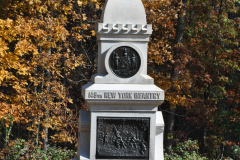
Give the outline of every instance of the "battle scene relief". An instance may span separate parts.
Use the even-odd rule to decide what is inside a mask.
[[[149,156],[149,136],[150,122],[150,118],[115,118],[97,117],[97,138],[96,159],[107,159],[109,158],[120,159],[126,158],[131,159],[147,159]]]

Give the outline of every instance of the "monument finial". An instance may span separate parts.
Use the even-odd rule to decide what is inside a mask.
[[[109,23],[116,24],[124,24],[122,25],[129,24],[140,24],[145,25],[147,24],[145,10],[141,0],[107,0],[103,9],[102,15],[101,18],[101,23],[105,23],[105,24]]]

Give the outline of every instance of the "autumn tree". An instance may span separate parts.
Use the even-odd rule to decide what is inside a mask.
[[[95,35],[94,26],[89,24],[99,19],[99,5],[101,4],[96,1],[50,0],[27,0],[15,1],[10,0],[8,1],[1,1],[0,40],[1,49],[0,52],[0,70],[1,74],[0,83],[0,118],[4,123],[6,129],[13,125],[17,126],[21,125],[28,133],[24,133],[21,137],[32,141],[36,146],[43,144],[45,152],[50,138],[52,143],[63,142],[69,142],[77,144],[77,140],[78,124],[77,126],[78,113],[81,100],[80,98],[74,102],[71,96],[71,90],[77,82],[85,77],[86,82],[91,78],[85,73],[94,72],[96,65],[93,64],[96,53],[94,38],[91,37]],[[5,133],[5,147],[9,141],[9,134]],[[80,79],[75,80],[76,76]],[[90,58],[90,51],[92,55]]]
[[[221,112],[231,112],[232,108],[226,102],[229,96],[227,93],[229,89],[228,85],[233,86],[232,75],[236,74],[239,67],[239,52],[238,48],[239,42],[238,38],[239,30],[237,27],[238,18],[232,19],[227,15],[239,13],[237,6],[237,1],[228,1],[223,0],[219,1],[193,1],[189,2],[189,11],[187,17],[188,22],[186,24],[186,45],[191,51],[191,58],[189,62],[190,76],[194,86],[191,88],[192,98],[189,102],[189,113],[188,117],[193,123],[197,124],[200,131],[200,135],[199,140],[202,154],[206,152],[206,145],[213,142],[207,142],[215,136],[220,143],[224,143],[230,128],[226,127],[218,128],[220,127],[215,128],[215,120],[221,117],[223,120],[225,116],[230,116],[229,114],[225,115]],[[218,159],[223,157],[222,153],[224,145],[217,147],[218,152],[211,156]],[[234,82],[234,85],[237,89],[240,85]],[[212,149],[210,154],[214,153]],[[224,130],[225,133],[220,133]]]
[[[151,69],[149,73],[154,77],[155,83],[160,87],[164,89],[166,94],[166,100],[163,105],[165,106],[167,111],[164,115],[165,126],[165,139],[164,144],[166,151],[172,145],[173,137],[174,122],[174,118],[175,110],[176,106],[183,106],[185,103],[187,91],[190,86],[188,82],[187,84],[188,79],[179,79],[179,72],[183,73],[181,66],[182,65],[180,61],[180,56],[182,49],[182,44],[183,36],[186,5],[186,1],[176,1],[154,1],[146,3],[148,21],[153,24],[153,33],[152,38],[150,42],[149,49],[149,57]],[[188,74],[186,71],[184,74]],[[185,90],[185,92],[182,91]]]
[[[239,91],[238,92],[239,85],[236,80],[238,76],[239,64],[238,34],[239,18],[230,18],[229,15],[235,15],[239,12],[237,7],[238,3],[233,0],[209,1],[205,0],[183,1],[174,1],[146,1],[147,15],[149,23],[152,23],[154,32],[149,47],[149,72],[155,79],[155,83],[160,87],[164,89],[166,93],[166,100],[160,107],[164,114],[165,125],[165,150],[173,144],[174,135],[173,137],[174,126],[179,123],[174,121],[174,117],[180,115],[175,110],[182,108],[185,115],[185,119],[189,120],[192,130],[199,135],[192,138],[197,138],[200,144],[201,154],[208,152],[209,157],[214,157],[219,158],[223,157],[224,143],[227,140],[226,135],[230,136],[229,131],[231,130],[233,137],[236,137],[237,129],[234,132],[232,126],[240,126],[237,120],[239,107],[238,99]],[[229,97],[235,105],[234,114],[229,104]],[[229,127],[224,126],[227,122]],[[189,135],[194,132],[190,130]],[[229,124],[234,121],[234,125]],[[219,128],[220,123],[223,127]],[[224,121],[220,120],[224,117]],[[226,133],[222,133],[223,129]]]

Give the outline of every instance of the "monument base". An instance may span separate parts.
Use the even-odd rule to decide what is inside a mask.
[[[88,111],[81,111],[79,121],[78,160],[130,160],[134,159],[151,160],[163,160],[163,136],[164,124],[163,120],[162,113],[158,111],[148,112],[110,112]],[[140,122],[142,123],[135,123]]]

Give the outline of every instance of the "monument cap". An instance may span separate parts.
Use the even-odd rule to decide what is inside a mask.
[[[140,24],[145,25],[147,24],[145,10],[141,0],[107,0],[103,9],[103,10],[101,18],[101,23],[108,24],[108,23],[117,24]]]

